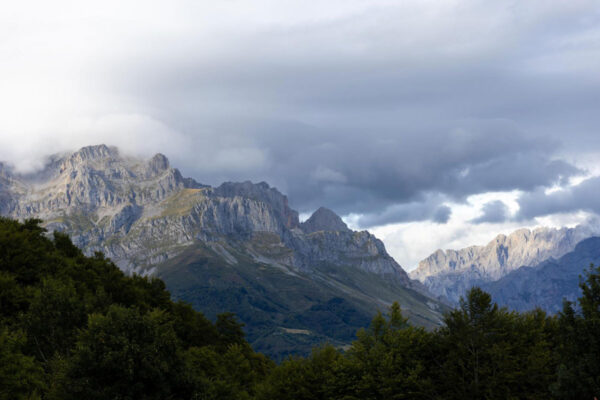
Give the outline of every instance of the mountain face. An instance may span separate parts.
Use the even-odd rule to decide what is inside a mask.
[[[574,249],[577,243],[600,231],[595,224],[587,224],[571,228],[555,229],[551,228],[523,229],[518,230],[509,235],[499,235],[485,246],[473,246],[459,250],[438,250],[420,263],[417,269],[411,272],[411,278],[419,280],[433,293],[438,296],[445,297],[452,302],[458,302],[459,298],[471,287],[498,280],[512,271],[522,266],[534,266],[547,259],[559,257]]]
[[[382,242],[366,231],[356,232],[349,229],[333,211],[321,207],[305,223],[300,223],[297,212],[289,208],[287,198],[266,183],[224,183],[218,187],[211,187],[183,177],[161,153],[146,161],[122,156],[116,148],[101,145],[82,148],[76,153],[52,156],[42,171],[21,176],[0,163],[0,213],[18,219],[41,218],[48,229],[70,233],[75,244],[88,253],[101,250],[123,270],[141,274],[157,274],[162,277],[175,297],[186,299],[210,317],[219,312],[235,311],[247,325],[249,337],[260,349],[280,354],[326,339],[343,344],[353,337],[355,329],[366,324],[376,309],[384,309],[397,299],[412,321],[422,325],[435,326],[440,323],[443,306],[428,296],[420,283],[413,281],[386,251]]]
[[[512,271],[497,281],[484,284],[482,288],[491,294],[495,302],[502,306],[506,306],[517,311],[525,311],[539,307],[551,313],[556,313],[562,310],[563,299],[573,302],[582,295],[579,287],[580,277],[584,275],[584,270],[591,264],[600,265],[600,237],[592,237],[579,242],[573,251],[566,254],[557,260],[551,259],[545,261],[534,267],[522,267]]]

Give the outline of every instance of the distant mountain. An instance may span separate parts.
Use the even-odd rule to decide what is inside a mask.
[[[483,284],[482,288],[490,293],[495,301],[499,304],[521,312],[539,307],[551,313],[559,312],[562,308],[563,299],[574,301],[582,295],[579,287],[580,277],[591,264],[600,265],[600,237],[592,237],[579,242],[574,250],[566,254],[557,260],[553,259],[545,261],[534,267],[523,267],[516,269],[497,281]]]
[[[522,266],[534,266],[547,259],[560,257],[575,248],[576,244],[600,231],[597,223],[581,224],[574,228],[553,229],[555,228],[520,229],[508,235],[499,235],[485,246],[473,246],[459,250],[439,250],[420,262],[418,268],[410,273],[411,278],[419,280],[435,295],[446,298],[455,303],[470,287],[498,280],[512,271]]]
[[[443,305],[431,297],[420,283],[412,280],[386,251],[382,242],[366,231],[354,232],[333,211],[323,208],[317,210],[305,223],[300,223],[297,212],[289,208],[287,198],[266,183],[226,183],[214,188],[183,177],[161,153],[148,160],[122,156],[116,148],[101,145],[85,147],[74,153],[50,157],[44,169],[32,174],[20,175],[0,163],[0,213],[15,218],[41,218],[48,229],[68,232],[75,243],[86,252],[102,251],[127,272],[161,275],[175,297],[187,300],[210,317],[224,311],[235,311],[247,325],[249,338],[256,348],[277,356],[296,351],[308,351],[316,343],[326,340],[343,345],[353,338],[356,329],[366,325],[374,312],[398,300],[413,323],[431,327],[440,325]]]

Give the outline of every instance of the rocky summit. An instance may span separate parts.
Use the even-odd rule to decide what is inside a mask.
[[[224,311],[235,311],[247,326],[249,338],[259,349],[277,355],[306,350],[317,342],[327,340],[343,345],[353,337],[356,328],[365,325],[375,309],[384,309],[394,301],[399,301],[412,322],[431,327],[439,324],[444,306],[432,298],[420,283],[411,279],[386,251],[382,242],[366,231],[354,232],[331,210],[320,208],[306,221],[300,224],[297,212],[289,208],[287,197],[266,183],[228,182],[213,188],[182,176],[161,153],[147,160],[124,156],[116,148],[100,145],[85,147],[73,153],[50,156],[42,170],[27,174],[20,174],[0,163],[0,211],[2,215],[20,219],[41,218],[48,229],[67,232],[86,253],[102,252],[126,272],[161,275],[175,297],[187,300],[210,317]]]
[[[579,285],[589,265],[600,265],[600,237],[590,237],[578,243],[574,250],[557,259],[549,259],[533,267],[524,266],[512,271],[497,281],[485,283],[482,288],[491,294],[494,301],[513,310],[522,311],[528,311],[539,307],[550,313],[556,313],[563,310],[563,299],[574,303],[582,294]]]
[[[411,272],[411,278],[419,280],[435,295],[446,298],[455,304],[465,292],[472,287],[490,282],[496,281],[522,266],[535,266],[542,262],[551,258],[558,258],[573,250],[580,241],[600,232],[599,224],[595,220],[572,228],[553,229],[555,228],[520,229],[508,235],[499,235],[485,246],[473,246],[458,250],[439,250],[420,262],[418,268]]]

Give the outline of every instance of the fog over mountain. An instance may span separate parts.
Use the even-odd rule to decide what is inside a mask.
[[[288,194],[292,207],[307,214],[322,206],[335,210],[354,228],[389,229],[384,237],[391,253],[409,268],[436,249],[488,242],[498,233],[522,227],[574,225],[599,211],[593,195],[600,187],[595,159],[600,149],[598,102],[600,90],[600,4],[592,0],[561,2],[534,1],[484,2],[473,0],[438,2],[338,1],[310,4],[298,1],[215,2],[160,1],[140,6],[109,0],[93,4],[31,1],[8,4],[0,17],[0,108],[0,157],[24,172],[41,168],[47,155],[101,142],[116,146],[128,154],[149,157],[158,152],[168,154],[184,175],[213,186],[225,181],[266,181]]]

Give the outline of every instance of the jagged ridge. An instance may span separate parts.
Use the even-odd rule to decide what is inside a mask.
[[[584,270],[591,264],[598,265],[600,261],[600,237],[592,237],[579,242],[573,251],[568,253],[556,260],[552,259],[547,260],[534,267],[524,266],[511,272],[497,281],[484,284],[482,288],[492,294],[494,301],[501,305],[517,311],[526,311],[539,307],[551,313],[556,313],[562,310],[563,299],[573,302],[582,295],[579,287],[580,277],[584,275]]]
[[[419,263],[418,268],[410,273],[411,278],[420,280],[434,295],[443,296],[453,302],[457,302],[466,291],[473,286],[497,280],[514,270],[522,266],[534,266],[547,259],[559,257],[574,249],[577,243],[599,231],[597,221],[591,221],[573,228],[566,228],[556,229],[552,228],[520,229],[508,235],[499,235],[485,246],[473,246],[458,250],[437,251]]]
[[[265,296],[276,296],[269,287],[277,288],[290,277],[292,287],[301,294],[290,304],[280,304],[265,312],[284,313],[300,312],[303,307],[322,307],[335,297],[342,296],[367,314],[398,299],[413,321],[428,326],[440,324],[443,307],[428,295],[421,284],[412,280],[387,252],[382,242],[366,231],[356,232],[349,229],[333,211],[322,208],[301,225],[297,212],[289,207],[287,197],[265,183],[227,182],[217,187],[208,187],[183,176],[159,153],[148,161],[121,155],[117,149],[102,145],[85,147],[74,153],[50,157],[44,169],[34,174],[20,175],[5,167],[0,168],[0,190],[2,214],[16,218],[42,218],[49,229],[69,232],[76,244],[87,253],[102,251],[126,271],[144,274],[158,273],[169,277],[174,289],[186,281],[185,289],[175,292],[176,296],[189,297],[199,307],[208,307],[213,298],[208,295],[219,286],[218,296],[253,296],[248,302],[269,302]],[[197,260],[210,260],[211,274],[202,275],[198,269],[187,270],[180,265],[197,265]],[[319,286],[323,294],[296,302]],[[222,302],[223,307],[242,307],[237,302]],[[249,291],[249,285],[261,286],[256,292]],[[203,275],[208,281],[195,281]],[[267,275],[259,274],[266,267]],[[250,325],[256,321],[244,321]]]

